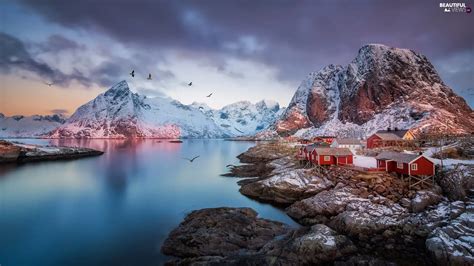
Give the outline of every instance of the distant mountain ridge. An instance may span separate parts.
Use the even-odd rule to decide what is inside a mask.
[[[36,115],[30,116],[16,115],[8,117],[1,113],[0,114],[0,137],[4,138],[11,137],[37,137],[45,134],[51,131],[66,122],[66,117],[62,115],[58,114],[52,115]]]
[[[151,98],[134,93],[130,89],[126,81],[121,81],[105,92],[99,95],[93,100],[79,107],[76,111],[67,121],[44,136],[50,138],[217,138],[241,136],[251,136],[266,128],[274,122],[283,111],[276,102],[263,101],[255,104],[248,102],[239,102],[226,106],[219,110],[213,110],[203,104],[197,104],[185,105],[176,100],[161,97]]]
[[[464,99],[454,93],[452,89],[445,85],[430,62],[426,57],[411,50],[394,48],[379,44],[370,44],[362,47],[353,61],[346,66],[329,65],[317,72],[310,73],[297,89],[288,107],[280,118],[269,129],[259,134],[260,137],[269,137],[295,135],[297,136],[334,135],[352,137],[361,137],[370,135],[380,129],[384,129],[388,127],[409,128],[416,134],[441,132],[454,133],[471,133],[474,129],[474,113]]]

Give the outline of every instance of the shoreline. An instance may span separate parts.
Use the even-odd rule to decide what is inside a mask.
[[[266,142],[257,144],[238,156],[241,164],[231,167],[230,171],[222,176],[245,178],[237,181],[241,194],[259,202],[267,203],[284,210],[300,227],[274,239],[257,251],[250,252],[244,248],[241,255],[237,256],[228,254],[217,259],[218,263],[249,264],[260,262],[268,263],[275,259],[274,254],[268,250],[268,245],[280,250],[279,259],[289,264],[314,263],[376,263],[415,264],[428,265],[434,263],[470,263],[473,258],[468,255],[459,257],[454,255],[461,247],[457,246],[455,250],[441,252],[444,243],[437,246],[430,244],[437,239],[441,233],[450,232],[449,226],[455,226],[465,216],[471,217],[474,207],[474,195],[468,193],[462,201],[449,199],[453,191],[444,191],[438,185],[431,189],[409,190],[396,178],[384,173],[376,176],[365,176],[350,170],[336,167],[318,171],[300,168],[293,159],[294,152],[287,144]],[[343,242],[328,246],[329,250],[316,250],[321,255],[315,260],[308,258],[309,254],[300,250],[301,246],[286,248],[281,245],[280,238],[286,238],[288,243],[301,243],[301,239],[315,234],[311,230],[316,226],[330,236],[336,235]],[[216,260],[207,258],[211,254],[201,254],[197,256],[185,256],[176,254],[172,248],[167,248],[165,254],[178,257],[173,263],[192,262],[210,263]],[[339,244],[353,245],[351,252],[335,254],[334,250],[344,250]],[[305,243],[312,249],[315,245],[320,247],[321,243],[315,240]],[[186,223],[178,226],[184,234],[179,237],[186,237]],[[202,224],[199,229],[205,231],[208,225]],[[196,210],[213,213],[213,209]],[[227,241],[217,236],[215,241]],[[443,178],[449,183],[449,174]],[[305,229],[308,235],[300,235]],[[472,175],[474,170],[469,168]]]

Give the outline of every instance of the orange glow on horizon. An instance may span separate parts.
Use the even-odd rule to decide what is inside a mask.
[[[67,116],[69,116],[81,105],[95,98],[100,93],[104,90],[97,87],[87,88],[79,84],[71,83],[69,88],[64,88],[54,85],[50,87],[41,80],[29,80],[11,75],[2,75],[0,85],[0,112],[8,116],[15,115],[33,115],[38,114],[43,115],[52,114],[51,110],[56,109],[64,109],[68,110]]]

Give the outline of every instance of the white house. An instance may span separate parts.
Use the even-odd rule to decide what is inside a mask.
[[[355,138],[336,138],[331,145],[331,147],[340,148],[360,149],[362,149],[362,144],[360,140]]]

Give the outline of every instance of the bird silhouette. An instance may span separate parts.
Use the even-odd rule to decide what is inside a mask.
[[[188,85],[188,86],[192,86],[193,84],[191,81]]]
[[[50,87],[54,84],[55,83],[53,83],[43,82]]]
[[[199,109],[204,109],[204,107],[200,106],[199,105]]]
[[[199,157],[201,156],[199,155],[197,156],[196,156],[191,159],[187,158],[182,158],[186,160],[187,160],[192,163],[193,161]]]
[[[133,78],[135,75],[135,71],[133,69],[132,72],[130,74]]]
[[[149,75],[147,79],[150,80],[152,79],[151,73],[149,73]]]
[[[212,96],[213,93],[211,93],[205,97],[209,97],[208,98]]]
[[[235,127],[234,128],[234,129],[241,133],[245,133],[244,132]]]

